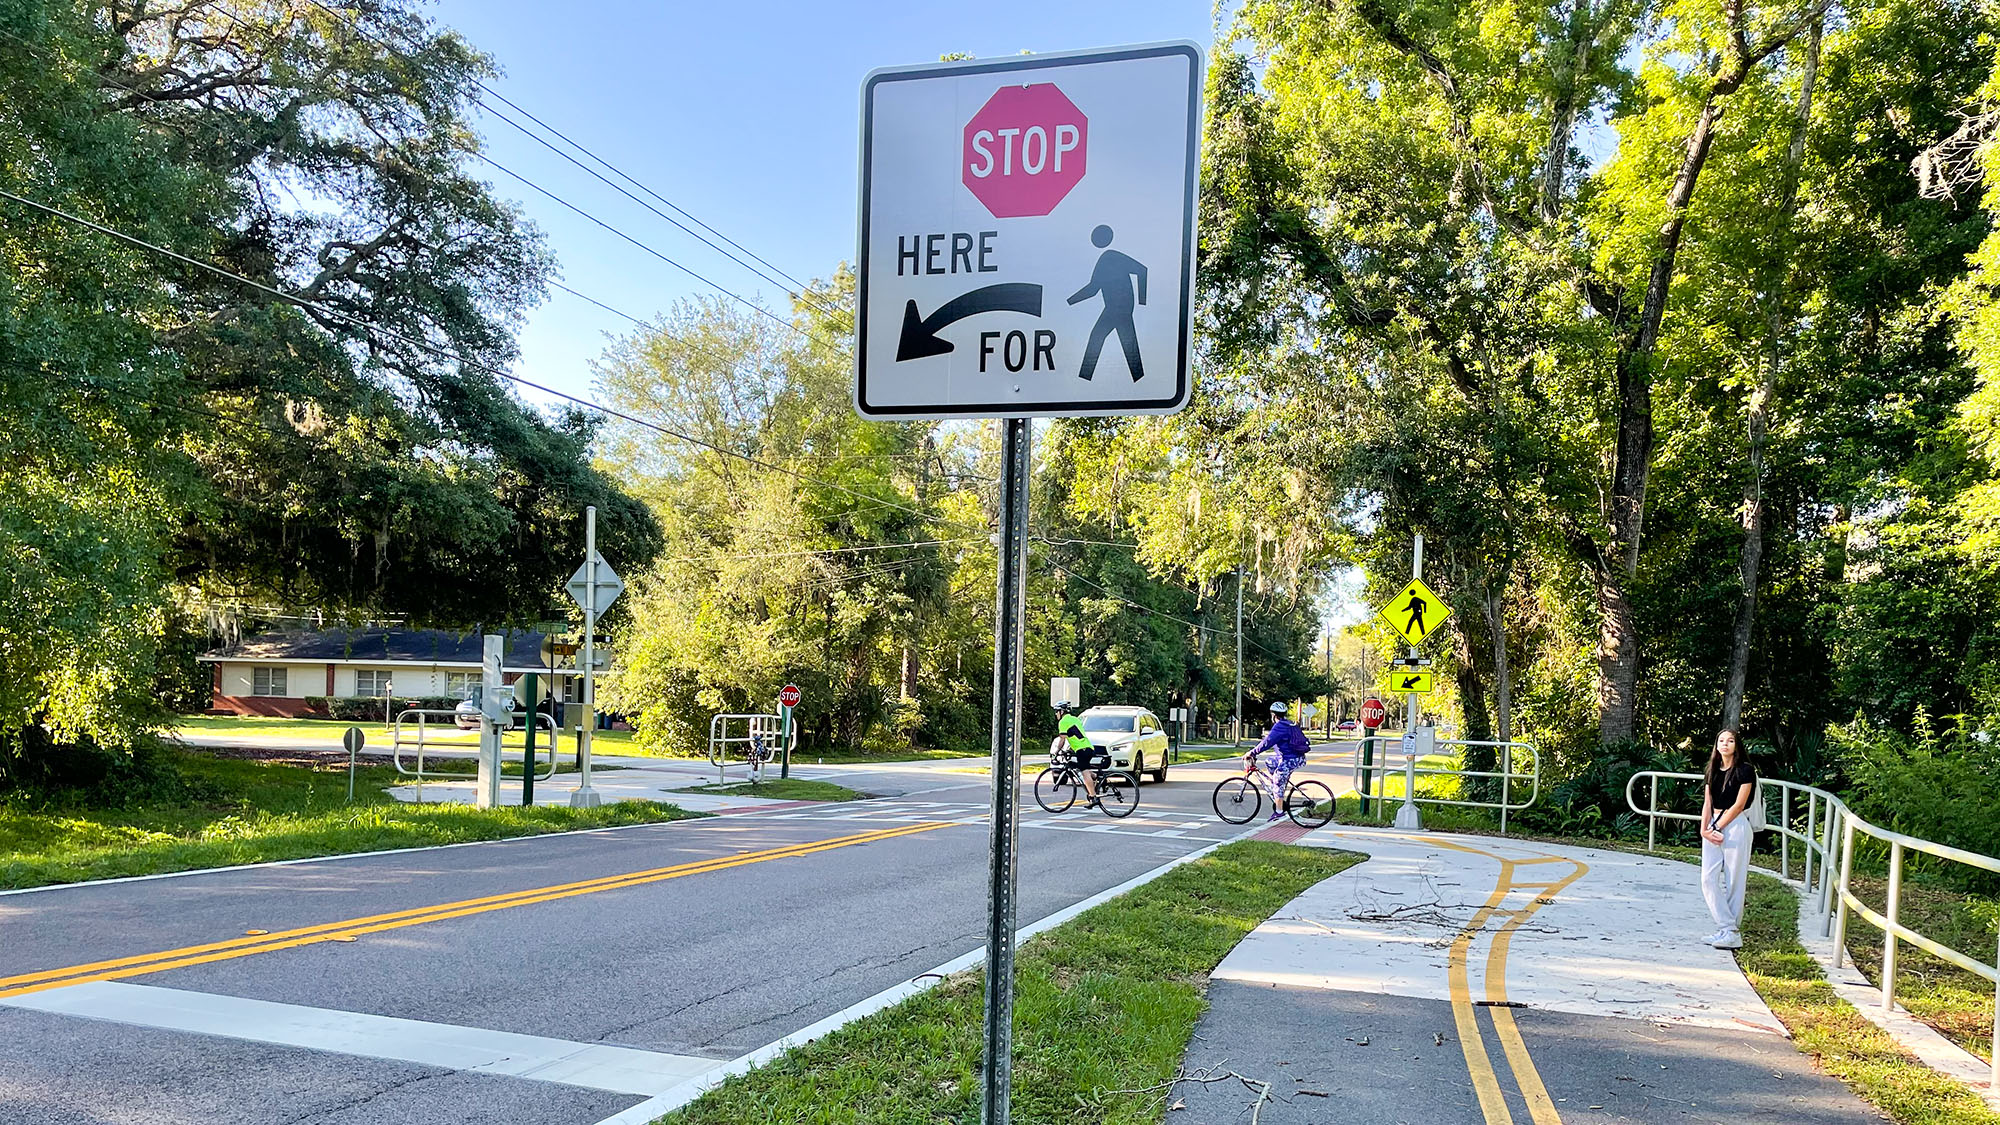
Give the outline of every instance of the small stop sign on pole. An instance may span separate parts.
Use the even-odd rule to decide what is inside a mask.
[[[1369,730],[1375,730],[1382,725],[1386,717],[1386,709],[1380,698],[1370,697],[1361,707],[1359,715],[1362,725]]]
[[[1075,104],[1051,81],[1021,86],[1002,86],[968,122],[963,131],[962,182],[998,218],[1047,216],[1081,180],[1086,170],[1088,121]]]
[[[788,684],[781,689],[779,696],[779,702],[787,708],[795,707],[800,701],[802,697],[801,690],[795,685]]]

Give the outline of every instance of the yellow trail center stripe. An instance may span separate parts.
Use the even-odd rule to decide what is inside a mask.
[[[1512,914],[1492,939],[1485,980],[1488,1000],[1494,1002],[1491,1012],[1496,1032],[1535,1125],[1561,1125],[1561,1118],[1530,1056],[1511,1009],[1500,1005],[1507,1000],[1505,978],[1511,938],[1518,927],[1563,889],[1589,871],[1587,865],[1575,860],[1567,860],[1575,867],[1571,874],[1546,889],[1545,893]]]
[[[547,901],[661,881],[777,859],[789,858],[948,827],[945,822],[927,822],[691,862],[672,866],[338,921],[273,933],[0,978],[0,999],[88,981],[117,979],[251,955]]]
[[[1512,861],[1502,860],[1501,877],[1491,895],[1460,932],[1450,949],[1449,982],[1454,1021],[1472,1083],[1487,1125],[1512,1125],[1512,1119],[1487,1052],[1470,994],[1467,967],[1467,954],[1474,937],[1508,892],[1507,882],[1513,867]]]

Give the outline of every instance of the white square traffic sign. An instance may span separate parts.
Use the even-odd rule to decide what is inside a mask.
[[[885,69],[870,73],[863,85],[855,406],[865,417],[890,419],[1161,414],[1181,410],[1189,395],[1202,52],[1191,42]]]

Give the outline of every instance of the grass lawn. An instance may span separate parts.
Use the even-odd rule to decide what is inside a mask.
[[[794,750],[792,761],[793,766],[829,764],[868,764],[942,760],[974,756],[962,752],[934,749],[915,749],[891,752],[869,753],[823,753],[806,750]],[[644,746],[629,741],[615,749],[604,752],[626,755],[681,760],[707,760],[705,755],[681,754]],[[617,732],[629,736],[632,732]]]
[[[0,889],[276,860],[502,838],[564,830],[672,820],[693,815],[674,806],[648,802],[623,802],[585,811],[556,807],[476,809],[460,805],[398,803],[381,791],[399,780],[391,766],[365,765],[357,771],[354,803],[346,803],[346,762],[248,760],[165,747],[152,759],[145,785],[123,787],[124,798],[113,805],[73,790],[43,795],[13,794],[0,798]]]
[[[1208,973],[1243,936],[1302,890],[1364,858],[1356,854],[1246,840],[1231,844],[1095,908],[1025,944],[1017,960],[1013,1120],[1023,1123],[1084,1122],[1118,1125],[1162,1120],[1164,1094],[1126,1092],[1161,1087],[1175,1076],[1200,1013]],[[787,1053],[764,1067],[730,1080],[662,1120],[679,1125],[962,1122],[976,1119],[982,1030],[982,971],[974,970]]]
[[[1815,961],[1798,941],[1798,905],[1793,893],[1773,877],[1758,875],[1751,879],[1742,931],[1745,945],[1736,955],[1751,983],[1793,1035],[1798,1048],[1812,1056],[1821,1068],[1844,1082],[1900,1125],[2000,1125],[2000,1118],[1977,1094],[1921,1064],[1832,990]]]
[[[171,733],[183,737],[207,735],[235,738],[264,737],[290,739],[316,739],[338,745],[347,727],[358,726],[364,731],[369,745],[385,747],[392,741],[388,729],[381,720],[355,722],[261,717],[179,716]],[[476,748],[478,731],[461,731],[447,721],[426,726],[425,744],[456,748]],[[601,753],[629,754],[633,731],[601,730],[594,733],[593,748]],[[524,744],[525,730],[517,729],[504,734],[504,745],[517,748]],[[575,741],[569,730],[560,731],[563,750],[571,753]],[[538,749],[545,749],[548,742],[546,730],[537,731]],[[405,729],[413,737],[414,725]]]
[[[1990,981],[1904,943],[1899,943],[1896,999],[1907,1011],[1974,1055],[1990,1061],[1994,1021],[1995,985]],[[1907,876],[1903,885],[1899,922],[1970,957],[1991,964],[2000,941],[1995,928],[2000,925],[2000,901],[1911,881]],[[1883,932],[1850,911],[1846,942],[1858,968],[1879,987]],[[1858,896],[1873,909],[1884,910],[1887,877],[1855,875],[1851,882]]]
[[[688,788],[680,791],[703,794],[744,796],[783,800],[842,802],[868,799],[868,795],[830,782],[798,779],[781,779],[773,777],[759,783],[735,783],[720,787],[709,785]]]

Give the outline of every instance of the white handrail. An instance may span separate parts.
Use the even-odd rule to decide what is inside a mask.
[[[1534,744],[1525,742],[1477,740],[1437,740],[1434,744],[1434,753],[1445,747],[1491,747],[1504,749],[1505,755],[1499,770],[1485,771],[1420,766],[1415,764],[1414,756],[1406,755],[1404,765],[1397,767],[1388,766],[1391,746],[1400,746],[1400,740],[1376,736],[1373,741],[1383,744],[1382,763],[1370,762],[1364,769],[1360,753],[1361,740],[1357,739],[1352,773],[1356,789],[1364,796],[1386,804],[1388,798],[1371,790],[1370,781],[1378,783],[1391,773],[1403,775],[1408,789],[1407,800],[1420,803],[1497,809],[1500,813],[1500,831],[1506,832],[1508,812],[1530,808],[1539,798],[1540,768],[1539,748]],[[1441,776],[1500,779],[1500,801],[1478,801],[1418,795],[1413,780],[1419,776]],[[1511,788],[1516,781],[1527,781],[1530,786],[1527,800],[1516,803]],[[1524,772],[1514,770],[1515,750],[1528,750],[1530,767]]]
[[[780,739],[783,723],[781,716],[770,714],[717,714],[712,717],[708,756],[719,771],[719,784],[726,781],[726,770],[732,747],[741,747],[735,755],[750,761],[752,780],[760,777],[764,765],[781,752]],[[760,757],[750,755],[749,750],[753,743],[760,743],[767,751]],[[731,734],[732,728],[739,720],[743,725],[743,735]]]
[[[2000,859],[1930,841],[1876,826],[1854,814],[1839,797],[1823,789],[1781,779],[1759,779],[1756,800],[1764,804],[1769,830],[1780,833],[1782,878],[1791,883],[1789,844],[1796,839],[1804,848],[1804,875],[1797,882],[1821,916],[1821,934],[1833,938],[1836,969],[1844,963],[1846,929],[1850,910],[1884,931],[1884,945],[1880,984],[1883,1009],[1893,1011],[1898,942],[1907,943],[1995,983],[1996,1001],[2000,1001],[2000,949],[1993,964],[1983,963],[1910,928],[1901,921],[1902,872],[1905,852],[1914,851],[2000,874]],[[1889,882],[1885,903],[1886,915],[1867,907],[1852,890],[1852,863],[1856,833],[1890,844]],[[1638,770],[1628,781],[1625,796],[1633,812],[1648,818],[1648,850],[1655,848],[1657,819],[1699,822],[1699,814],[1669,812],[1658,807],[1659,780],[1702,782],[1704,774]],[[1995,1022],[1992,1083],[2000,1089],[2000,1021]],[[1803,795],[1806,805],[1806,827],[1802,833],[1794,826],[1794,792]],[[1776,820],[1768,819],[1768,786],[1781,792],[1781,812]],[[1641,808],[1632,790],[1641,777],[1648,778],[1648,806]]]
[[[423,761],[426,753],[428,721],[432,718],[453,719],[455,731],[456,710],[413,708],[400,711],[393,722],[392,761],[399,774],[416,778],[421,782],[428,779],[463,778],[459,774],[428,772],[424,770]],[[549,733],[550,759],[547,771],[535,775],[536,782],[547,781],[556,773],[558,756],[555,749],[555,726],[552,718],[544,713],[530,710],[527,714],[530,722]],[[403,747],[414,744],[417,761],[416,770],[405,768],[403,761]],[[406,741],[403,731],[405,722],[414,715],[416,721],[416,735],[413,743]],[[526,750],[524,744],[522,763],[526,771]],[[505,748],[503,739],[503,761]]]

